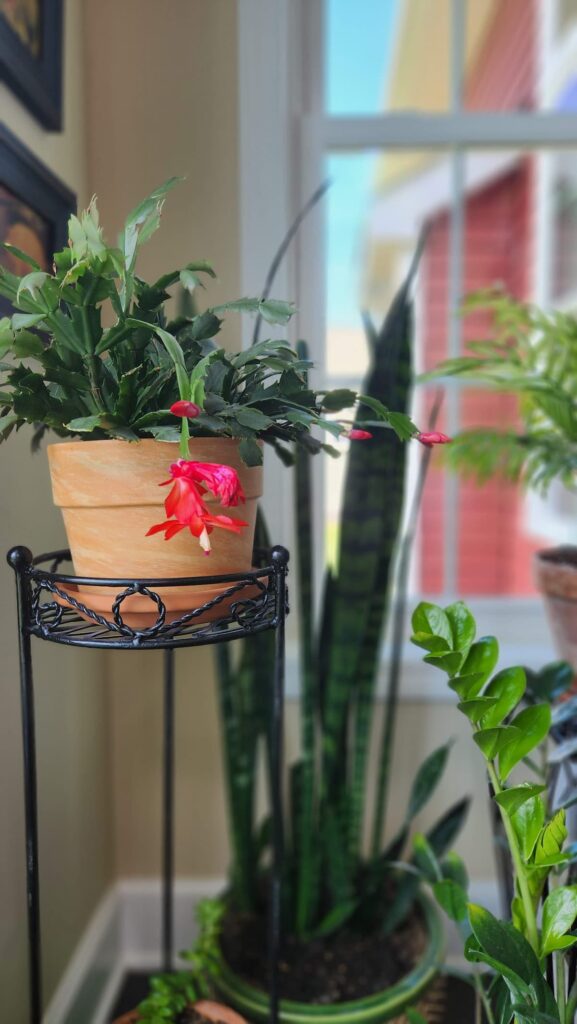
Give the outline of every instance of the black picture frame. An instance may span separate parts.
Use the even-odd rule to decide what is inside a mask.
[[[62,0],[41,0],[41,43],[38,57],[31,53],[0,12],[0,76],[31,112],[46,128],[57,131],[62,128],[62,65],[64,20]]]
[[[41,217],[47,228],[46,248],[48,257],[66,245],[68,236],[67,227],[68,218],[76,209],[76,197],[73,191],[60,180],[56,175],[22,144],[20,140],[0,122],[0,185],[7,189],[19,200]],[[10,303],[0,298],[0,315],[10,315]]]

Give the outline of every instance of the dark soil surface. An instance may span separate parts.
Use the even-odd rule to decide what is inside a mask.
[[[368,935],[352,930],[342,930],[336,935],[302,944],[292,937],[285,940],[280,959],[280,994],[282,998],[302,1002],[324,1004],[355,1000],[380,991],[394,984],[413,967],[425,948],[426,934],[420,912],[414,911],[397,931],[384,939],[379,933]],[[253,916],[230,913],[225,920],[221,941],[224,957],[233,970],[258,988],[267,988],[268,970],[266,929],[262,919]]]

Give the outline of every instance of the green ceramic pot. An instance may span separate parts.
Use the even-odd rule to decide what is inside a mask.
[[[444,933],[437,909],[426,896],[422,895],[418,897],[428,935],[427,945],[421,957],[411,971],[390,988],[356,1001],[319,1005],[286,1000],[280,1001],[280,1024],[359,1024],[377,1024],[397,1018],[407,1006],[412,1005],[434,978],[443,960],[444,952]],[[233,971],[222,958],[220,965],[220,973],[214,980],[220,998],[251,1021],[265,1023],[268,1019],[268,996],[266,992],[249,984]]]

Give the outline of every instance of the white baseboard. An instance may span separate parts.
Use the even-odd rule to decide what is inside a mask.
[[[103,898],[84,933],[43,1018],[43,1024],[108,1024],[111,1010],[126,970],[155,970],[161,961],[161,883],[159,879],[135,878],[119,881]],[[223,879],[177,879],[174,888],[174,949],[178,951],[190,946],[196,934],[195,907],[201,899],[215,895],[225,887]],[[470,898],[498,914],[498,894],[495,882],[490,880],[471,883]],[[459,935],[448,927],[447,961],[452,966],[463,966]]]

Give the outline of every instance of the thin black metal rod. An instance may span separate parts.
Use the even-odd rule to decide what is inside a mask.
[[[164,689],[163,698],[164,702],[163,725],[164,729],[163,744],[163,813],[162,866],[163,874],[162,897],[162,947],[163,967],[164,971],[171,971],[173,967],[174,843],[174,769],[175,765],[174,746],[175,697],[174,686],[174,651],[170,648],[164,651]]]
[[[19,646],[20,685],[23,745],[25,820],[26,871],[29,960],[29,1004],[30,1024],[40,1024],[42,1016],[42,979],[39,878],[37,800],[36,751],[33,674],[30,635],[27,628],[30,616],[30,588],[26,573],[32,562],[32,554],[27,548],[19,547],[8,552],[8,561],[16,573]]]
[[[276,602],[275,657],[270,732],[272,840],[273,856],[270,891],[269,926],[269,962],[270,1024],[277,1024],[279,1012],[279,964],[282,928],[281,911],[281,891],[284,854],[283,805],[283,763],[285,644],[286,591],[286,568],[289,554],[281,547],[273,549],[273,562],[276,568]]]

